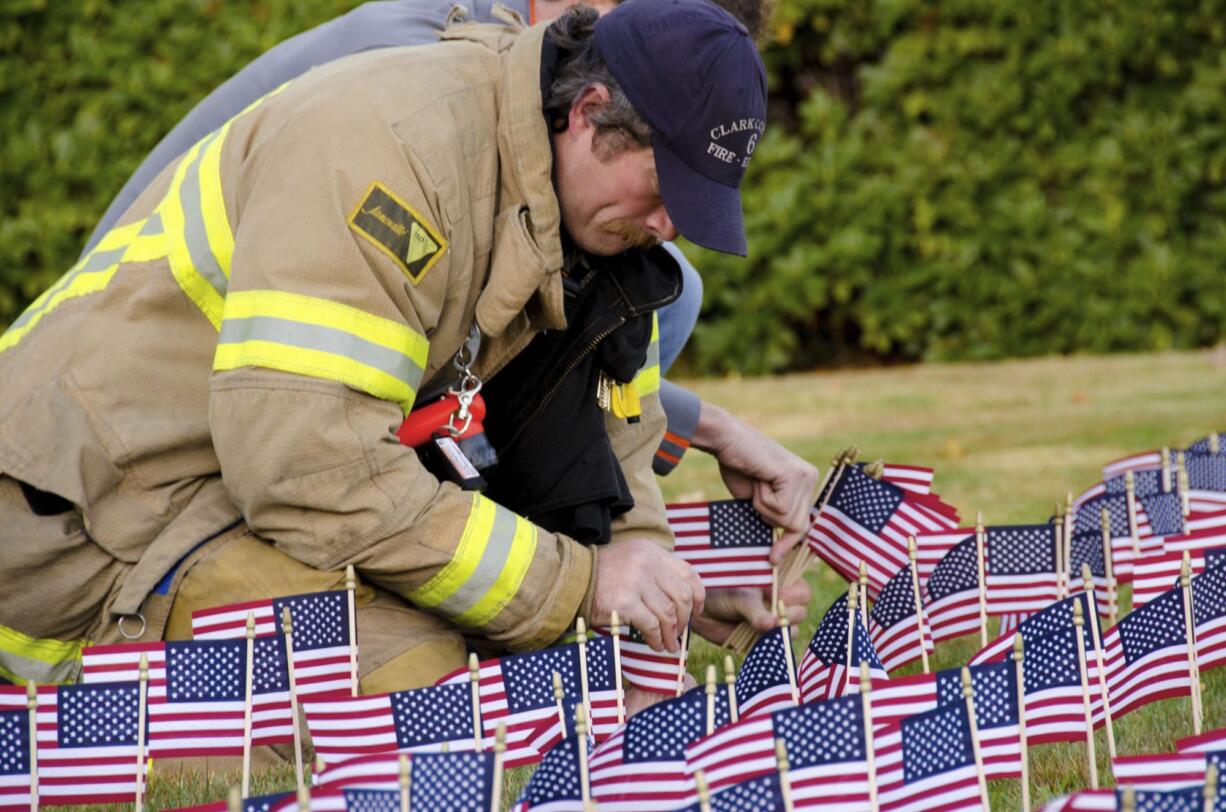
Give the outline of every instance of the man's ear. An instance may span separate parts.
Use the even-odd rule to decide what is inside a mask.
[[[593,112],[602,108],[611,100],[610,90],[604,85],[599,83],[594,83],[585,88],[575,99],[571,106],[568,118],[568,131],[575,136],[582,136],[586,130],[593,128],[591,121],[591,116]]]

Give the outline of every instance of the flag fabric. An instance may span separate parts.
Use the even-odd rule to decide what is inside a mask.
[[[1131,785],[1156,790],[1173,790],[1203,786],[1208,763],[1216,764],[1221,776],[1226,770],[1226,750],[1206,753],[1199,751],[1120,756],[1112,760],[1112,772],[1119,786]]]
[[[401,807],[399,787],[395,789],[347,789],[343,790],[344,807],[347,812],[400,812]],[[316,808],[313,798],[312,811]]]
[[[1059,598],[1056,567],[1057,527],[1052,524],[987,527],[985,534],[985,572],[987,612],[996,615],[1018,612],[1037,612]]]
[[[1108,691],[1111,698],[1113,717],[1118,718],[1143,705],[1164,698],[1187,695],[1191,685],[1187,662],[1185,624],[1181,590],[1175,587],[1124,617],[1103,635],[1104,661]]]
[[[40,806],[134,802],[137,778],[144,779],[144,764],[137,765],[137,733],[139,706],[139,682],[113,682],[94,685],[39,686],[36,729]],[[24,725],[28,725],[27,695],[25,686],[0,686],[0,711],[20,710]]]
[[[991,641],[969,660],[970,665],[1002,660],[1007,657],[1012,650],[1015,635],[1021,633],[1025,647],[1032,638],[1046,635],[1063,628],[1073,628],[1074,604],[1080,604],[1084,621],[1083,632],[1087,652],[1094,652],[1094,638],[1091,634],[1091,620],[1097,621],[1097,601],[1091,599],[1091,594],[1083,591],[1049,605],[1020,623],[1012,632],[997,637]]]
[[[792,686],[796,678],[789,668],[782,631],[778,627],[760,638],[747,655],[736,677],[735,686],[739,715],[744,718],[769,713],[792,706]]]
[[[593,795],[602,812],[650,812],[654,810],[672,810],[696,800],[694,783],[686,772],[685,748],[706,733],[707,698],[701,686],[678,697],[656,703],[630,718],[626,725],[595,750],[590,761],[590,775]],[[715,728],[721,727],[731,721],[724,691],[717,694]]]
[[[1094,589],[1106,590],[1107,586],[1103,539],[1101,532],[1079,532],[1073,534],[1070,540],[1068,555],[1068,585],[1071,590],[1083,589],[1082,569],[1083,565],[1090,567]]]
[[[1208,570],[1191,579],[1191,597],[1196,655],[1199,670],[1203,671],[1226,665],[1226,568],[1218,567]]]
[[[1157,469],[1161,468],[1161,453],[1158,449],[1134,454],[1109,462],[1103,466],[1102,471],[1104,479],[1123,475],[1128,471],[1136,472],[1146,470]]]
[[[546,753],[513,807],[511,812],[583,812],[579,748],[580,738],[576,735],[570,735]],[[589,738],[586,745],[590,754],[593,744]]]
[[[1040,744],[1061,741],[1085,741],[1085,719],[1080,669],[1076,647],[1075,626],[1068,625],[1054,628],[1042,635],[1032,635],[1024,638],[1023,666],[1023,686],[1028,744]],[[1093,708],[1100,706],[1101,698],[1096,661],[1091,648],[1087,653],[1086,669],[1087,685]],[[1096,729],[1104,719],[1092,717]],[[1013,668],[1012,651],[1008,656],[1008,664]]]
[[[1134,800],[1136,812],[1204,812],[1203,792],[1200,786],[1195,788],[1174,790],[1135,789]],[[1116,800],[1118,808],[1122,809],[1123,791],[1116,789]]]
[[[494,757],[491,751],[479,752],[423,753],[413,755],[410,791],[412,809],[435,810],[447,810],[451,812],[488,812],[491,808],[494,772]],[[316,809],[312,802],[312,812]]]
[[[904,810],[916,812],[933,809],[950,810],[982,810],[974,757],[974,753],[967,709],[964,702],[944,706],[908,717],[875,733],[880,809],[885,810]]]
[[[707,588],[740,587],[770,587],[772,583],[772,567],[769,556],[774,536],[771,526],[764,521],[748,500],[724,500],[720,501],[671,504],[666,506],[667,519],[676,539],[674,553],[692,566]]]
[[[1109,494],[1087,502],[1078,509],[1074,521],[1074,535],[1096,533],[1102,535],[1101,510],[1106,509],[1109,517],[1113,568],[1113,573],[1119,583],[1127,583],[1131,581],[1133,566],[1139,550],[1141,557],[1162,549],[1162,538],[1154,536],[1150,531],[1148,518],[1141,500],[1136,500],[1137,541],[1134,546],[1130,527],[1126,496]]]
[[[1100,789],[1098,790],[1084,790],[1052,800],[1040,808],[1040,812],[1115,812],[1119,809],[1114,789]]]
[[[784,800],[780,773],[773,772],[733,785],[711,798],[706,808],[711,812],[745,812],[749,810],[756,812],[784,812],[788,808]],[[702,804],[694,804],[686,808],[681,812],[703,812]],[[794,803],[792,808],[803,808],[798,804]]]
[[[139,659],[143,654],[148,661],[149,751],[152,758],[185,758],[242,754],[247,660],[245,640],[205,640],[115,644],[83,648],[83,681],[89,684],[139,678]],[[284,637],[272,636],[253,641],[252,662],[252,745],[292,743],[293,733]]]
[[[783,739],[787,750],[793,804],[796,809],[867,810],[869,805],[867,761],[862,703],[860,696],[850,696],[788,708],[728,725],[686,747],[687,768],[691,776],[702,770],[714,800],[744,782],[777,772],[775,739]]]
[[[1132,596],[1132,606],[1134,610],[1142,606],[1177,585],[1182,569],[1183,550],[1170,550],[1160,554],[1148,557],[1137,563],[1134,573]],[[1198,575],[1206,570],[1209,563],[1213,558],[1211,550],[1198,549],[1188,552],[1192,574]],[[1219,547],[1217,552],[1226,557],[1226,547]]]
[[[1189,454],[1185,459],[1185,468],[1187,472],[1189,488],[1193,490],[1203,490],[1217,492],[1226,492],[1226,454],[1221,453],[1214,455],[1206,453]]]
[[[934,469],[926,467],[896,464],[886,462],[884,466],[881,479],[892,484],[901,489],[916,493],[925,494],[930,493],[934,477]],[[867,463],[859,463],[858,467],[863,468]]]
[[[314,749],[326,765],[332,765],[359,755],[386,752],[438,752],[445,743],[454,751],[475,750],[470,685],[454,684],[398,692],[354,697],[339,695],[305,701],[303,706]]]
[[[388,751],[353,757],[325,764],[324,769],[314,775],[314,785],[322,789],[363,788],[370,789],[399,790],[399,764],[402,753],[398,751]],[[415,756],[409,755],[410,763]]]
[[[955,545],[936,566],[926,584],[928,600],[926,606],[934,643],[950,639],[977,631],[979,627],[979,580],[976,541],[972,530],[972,535]]]
[[[949,530],[957,528],[961,520],[956,508],[945,502],[935,493],[919,493],[912,492],[905,494],[908,505],[927,517],[941,530]]]
[[[873,479],[855,466],[844,468],[826,503],[813,511],[813,522],[808,534],[808,543],[815,553],[850,581],[858,578],[860,561],[867,565],[869,591],[874,597],[896,571],[908,562],[907,538],[920,533],[949,529],[928,512],[916,508],[903,490],[889,483]]]
[[[349,637],[348,592],[340,590],[267,599],[198,610],[192,613],[193,638],[198,639],[245,638],[247,613],[254,613],[257,638],[280,634],[282,610],[288,607],[291,613],[296,687],[300,699],[327,695],[338,692],[350,693],[350,647],[357,644]]]
[[[922,594],[926,594],[928,581],[941,560],[955,547],[967,538],[971,538],[973,543],[975,528],[955,528],[950,530],[918,534],[916,538],[917,548],[917,568]]]
[[[1176,741],[1176,751],[1181,752],[1193,751],[1204,752],[1222,750],[1226,751],[1226,728],[1205,732],[1201,734],[1182,738]],[[1226,781],[1226,773],[1221,777]]]
[[[585,653],[588,671],[589,709],[589,732],[597,743],[602,742],[618,728],[616,686],[613,665],[612,637],[596,637],[587,641]],[[565,738],[574,734],[575,709],[582,699],[577,694],[563,698],[563,716],[566,723],[564,727],[556,711],[535,724],[526,741],[538,758],[560,743]]]
[[[647,644],[638,630],[628,625],[622,625],[619,630],[621,670],[626,681],[635,688],[650,692],[674,696],[677,688],[678,673],[681,669],[684,652],[656,651]],[[594,631],[599,635],[610,636],[614,633],[610,627],[599,627]]]
[[[801,701],[805,703],[835,698],[857,690],[859,686],[859,663],[864,660],[870,664],[870,678],[885,679],[887,675],[862,621],[860,612],[848,613],[847,595],[843,595],[834,602],[822,618],[798,666],[798,685]],[[848,669],[848,625],[853,627],[850,669]]]
[[[869,617],[868,629],[871,641],[887,671],[892,671],[921,658],[923,649],[933,652],[934,646],[921,601],[920,613],[917,618],[917,602],[910,565],[899,570],[882,589],[872,607]]]
[[[1217,456],[1226,456],[1226,433],[1221,433],[1215,432],[1189,445],[1185,450],[1186,454],[1207,455],[1212,454],[1212,447],[1215,443],[1218,448]]]
[[[31,783],[30,736],[28,710],[23,709],[0,710],[0,810],[31,810]],[[23,699],[26,692],[22,691]]]

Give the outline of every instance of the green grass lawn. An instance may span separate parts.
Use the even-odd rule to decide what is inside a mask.
[[[1209,352],[1090,358],[1058,358],[988,364],[933,365],[796,375],[777,378],[685,382],[705,399],[721,404],[824,469],[834,453],[853,442],[861,447],[863,458],[933,466],[937,472],[934,488],[972,521],[977,510],[992,524],[1046,521],[1056,501],[1097,481],[1102,463],[1131,452],[1166,445],[1182,445],[1226,426],[1226,351]],[[1192,733],[1188,699],[1154,703],[1118,721],[1115,730],[1121,755],[1173,749],[1174,740]],[[1084,744],[1038,746],[1031,751],[1032,803],[1087,786]],[[691,451],[674,474],[662,481],[669,501],[726,497],[714,460]],[[158,778],[155,771],[149,802],[153,809],[222,799],[233,776],[215,775],[206,780]],[[802,650],[824,610],[845,586],[823,564],[809,576],[816,590],[808,620],[796,633],[796,650]],[[1226,725],[1226,671],[1205,676],[1204,705],[1206,730]],[[939,645],[932,666],[939,669],[963,664],[977,647],[975,638],[964,638]],[[994,809],[1018,809],[1021,799],[1016,781],[994,781],[990,787]],[[690,669],[699,678],[708,663],[723,661],[721,651],[699,639],[691,650]],[[258,776],[256,788],[265,792],[292,788],[292,773],[271,771]],[[1110,782],[1105,736],[1100,731],[1097,744],[1100,777]],[[508,777],[510,798],[531,771],[524,769]]]

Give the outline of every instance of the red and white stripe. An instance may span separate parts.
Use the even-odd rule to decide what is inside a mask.
[[[401,753],[394,751],[359,756],[339,761],[326,766],[324,770],[316,774],[314,778],[316,786],[321,789],[364,788],[369,789],[395,790],[399,789],[399,765]]]
[[[921,606],[920,621],[914,614],[888,628],[881,627],[870,615],[868,630],[873,646],[887,671],[893,671],[921,658],[921,648],[931,654],[935,649],[930,627]],[[922,637],[920,629],[922,623]]]
[[[1176,751],[1181,752],[1210,752],[1226,750],[1226,728],[1205,732],[1201,734],[1182,738],[1176,741]]]
[[[947,553],[964,540],[974,536],[975,528],[956,528],[954,529],[920,534],[916,535],[917,557],[917,569],[922,593],[927,599],[927,583],[934,570]]]
[[[979,589],[967,589],[947,595],[926,605],[932,635],[934,642],[940,642],[968,634],[978,632],[980,626],[979,611]]]
[[[622,626],[619,635],[619,642],[622,674],[632,686],[646,691],[674,696],[678,682],[678,674],[683,668],[683,652],[656,651],[645,643],[630,639],[628,626]],[[607,636],[611,635],[611,628],[602,627],[594,630],[599,634]]]
[[[243,749],[244,701],[168,702],[167,695],[165,642],[115,644],[87,647],[82,651],[83,669],[82,682],[89,683],[133,681],[139,679],[139,661],[142,653],[148,658],[149,751],[152,758],[184,758],[208,756],[242,755]],[[252,745],[284,744],[294,740],[289,691],[252,694]]]
[[[707,588],[748,587],[771,587],[773,567],[769,559],[771,545],[717,548],[712,546],[710,522],[710,502],[670,504],[666,506],[667,520],[675,536],[674,553],[692,566]]]
[[[1168,753],[1117,757],[1112,762],[1112,771],[1118,786],[1135,786],[1150,790],[1174,790],[1203,785],[1205,780],[1206,762],[1205,754],[1200,752]]]
[[[336,646],[310,650],[297,650],[293,652],[296,688],[299,698],[320,697],[340,692],[351,693],[350,660],[350,646]],[[193,639],[227,639],[246,637],[246,621],[248,613],[254,614],[256,637],[275,635],[280,627],[280,620],[274,617],[272,600],[266,599],[199,610],[192,612]]]
[[[934,469],[926,467],[885,463],[881,479],[913,493],[925,494],[930,493],[934,477]]]
[[[592,794],[602,812],[650,812],[672,810],[696,802],[697,796],[695,784],[686,771],[685,760],[653,761],[624,764],[623,757],[625,730],[624,727],[594,750],[589,760],[589,769]]]
[[[1071,795],[1061,797],[1049,802],[1041,808],[1039,812],[1114,812],[1118,811],[1117,797],[1114,789],[1100,789],[1098,790],[1083,790]]]
[[[1104,662],[1108,692],[1111,699],[1113,718],[1118,718],[1145,704],[1167,698],[1189,695],[1191,685],[1185,644],[1171,645],[1145,655],[1130,665],[1126,663],[1119,629],[1116,625],[1103,634]],[[1095,702],[1095,727],[1101,717],[1101,704]]]
[[[38,686],[37,693],[36,729],[40,806],[52,806],[119,803],[130,803],[135,800],[137,781],[144,780],[144,764],[137,765],[137,745],[60,748],[58,742],[58,691],[56,686]],[[0,710],[27,710],[27,695],[25,686],[0,686]],[[28,778],[25,809],[29,809]]]
[[[1103,479],[1124,475],[1127,471],[1134,471],[1153,470],[1161,467],[1162,456],[1160,450],[1154,450],[1133,454],[1107,463],[1102,467]]]
[[[1176,586],[1181,573],[1183,553],[1188,547],[1182,549],[1170,550],[1144,559],[1135,567],[1132,594],[1132,609],[1136,610]],[[1206,563],[1204,548],[1189,552],[1192,574],[1197,575],[1204,571]]]
[[[390,695],[385,693],[358,697],[336,696],[326,699],[308,700],[302,704],[316,755],[328,766],[334,765],[361,755],[380,753],[399,752]],[[404,752],[440,752],[444,743],[453,751],[470,751],[476,749],[472,735],[464,735],[450,740],[408,748]]]
[[[892,812],[920,812],[964,810],[977,812],[982,809],[976,771],[974,764],[918,780],[909,784],[904,783],[901,726],[892,725],[875,734],[874,745],[878,778],[880,810]]]
[[[956,529],[961,519],[956,508],[945,502],[936,493],[921,494],[911,493],[907,495],[907,500],[910,504],[933,520],[942,530]]]

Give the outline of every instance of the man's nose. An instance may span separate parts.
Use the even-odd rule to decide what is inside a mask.
[[[663,205],[661,205],[646,219],[645,224],[648,229],[662,241],[673,241],[678,237],[678,231]]]

